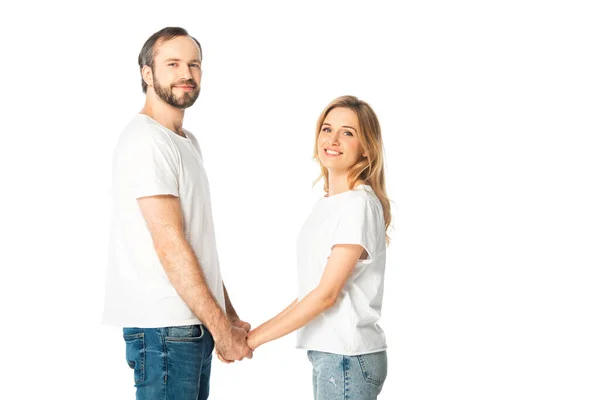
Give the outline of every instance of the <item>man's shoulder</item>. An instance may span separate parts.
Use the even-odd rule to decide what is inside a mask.
[[[142,114],[138,114],[133,117],[123,130],[121,136],[143,137],[148,136],[165,136],[165,129],[158,124],[157,122],[146,116]]]
[[[197,143],[198,141],[194,134],[190,131],[188,129],[184,128],[183,130],[187,138],[191,140],[192,141]]]
[[[157,145],[166,145],[171,147],[171,142],[164,128],[163,128],[156,122],[141,114],[138,114],[128,123],[122,131],[118,141],[117,148],[133,146],[138,147]]]

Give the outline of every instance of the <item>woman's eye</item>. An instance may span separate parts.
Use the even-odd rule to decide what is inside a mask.
[[[352,132],[348,131],[346,131],[345,130],[344,135],[349,136],[353,136]]]

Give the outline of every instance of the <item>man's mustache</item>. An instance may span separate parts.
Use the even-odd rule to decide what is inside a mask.
[[[189,86],[193,86],[195,89],[197,86],[196,82],[192,79],[188,79],[190,80],[186,80],[180,81],[171,85],[171,87],[173,87],[182,85]]]

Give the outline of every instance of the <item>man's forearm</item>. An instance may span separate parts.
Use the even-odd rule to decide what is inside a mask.
[[[226,314],[230,321],[234,321],[239,320],[239,317],[236,312],[232,304],[230,299],[226,288],[224,282],[223,284],[223,288],[225,300],[226,308]]]
[[[155,240],[156,251],[170,281],[180,296],[192,311],[207,327],[216,340],[222,334],[230,329],[230,324],[224,312],[219,305],[211,291],[206,284],[202,270],[190,245],[185,239],[180,237],[175,233],[159,240]]]

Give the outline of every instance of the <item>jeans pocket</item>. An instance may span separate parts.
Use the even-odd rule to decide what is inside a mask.
[[[164,341],[177,342],[191,342],[200,341],[204,337],[205,329],[202,324],[198,325],[192,325],[171,327],[167,328],[167,334]]]
[[[134,370],[134,381],[136,385],[141,384],[145,379],[145,356],[144,333],[131,334],[125,334],[124,339],[126,343],[126,359],[130,368]]]
[[[377,386],[382,386],[387,376],[387,353],[384,351],[375,353],[361,355],[357,356],[361,368],[362,374],[366,382],[373,384]]]

